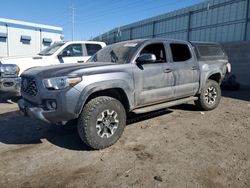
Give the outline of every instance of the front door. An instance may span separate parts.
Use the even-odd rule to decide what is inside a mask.
[[[173,98],[174,94],[172,86],[174,85],[174,76],[173,76],[171,64],[167,62],[166,52],[164,43],[152,43],[154,44],[149,44],[144,47],[139,53],[139,55],[146,53],[150,53],[156,55],[156,62],[152,63],[148,63],[137,65],[139,64],[135,64],[134,72],[135,84],[136,106],[143,106],[164,101],[170,100]]]
[[[63,49],[59,56],[62,57],[58,59],[59,63],[82,63],[86,62],[89,58],[89,56],[86,56],[83,52],[83,45],[81,44],[73,44],[69,45]]]

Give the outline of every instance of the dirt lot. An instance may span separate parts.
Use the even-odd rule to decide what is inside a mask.
[[[0,187],[119,187],[172,187],[233,187],[250,187],[250,88],[244,88],[240,91],[234,92],[224,92],[224,96],[219,107],[215,110],[210,112],[200,112],[191,104],[183,105],[170,109],[130,118],[122,138],[113,146],[107,149],[99,151],[94,151],[82,144],[77,134],[75,126],[59,126],[46,124],[20,116],[16,104],[9,103],[2,97],[0,108]]]

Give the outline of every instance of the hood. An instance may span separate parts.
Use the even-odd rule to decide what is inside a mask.
[[[39,76],[37,77],[44,78],[48,78],[55,77],[66,76],[75,71],[76,71],[89,68],[102,67],[104,66],[117,65],[113,63],[101,62],[92,62],[90,63],[84,63],[78,64],[80,63],[68,64],[63,64],[50,66],[36,67],[25,71],[21,76],[24,75]],[[83,75],[78,75],[81,76]]]
[[[0,59],[0,62],[4,64],[10,64],[10,62],[17,61],[25,59],[31,59],[35,58],[34,59],[38,58],[40,59],[43,57],[39,55],[31,55],[27,56],[27,55],[25,56],[15,56],[5,57]]]
[[[1,64],[13,64],[17,65],[20,69],[20,73],[21,73],[25,70],[32,67],[41,65],[42,62],[40,61],[43,61],[49,57],[45,56],[35,55],[31,55],[29,56],[15,56],[3,58],[0,59]]]

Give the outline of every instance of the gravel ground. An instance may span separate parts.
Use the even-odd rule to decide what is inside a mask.
[[[224,92],[220,107],[210,112],[198,112],[192,103],[179,106],[170,109],[142,115],[130,117],[122,138],[112,147],[98,151],[92,150],[83,144],[77,134],[75,126],[48,125],[22,116],[18,113],[17,103],[6,100],[6,96],[1,95],[0,110],[0,187],[85,187],[137,187],[165,187],[209,187],[213,188],[220,187],[250,187],[250,88],[244,88],[240,91]]]

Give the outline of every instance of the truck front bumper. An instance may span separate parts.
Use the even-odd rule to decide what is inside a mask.
[[[45,118],[44,113],[45,112],[42,108],[38,107],[36,107],[25,101],[25,100],[22,99],[18,101],[18,105],[21,113],[22,115],[32,117],[30,118],[38,119],[44,122],[49,123],[51,122]]]
[[[55,124],[59,124],[57,123],[63,124],[70,120],[74,119],[78,117],[77,114],[73,113],[67,111],[63,108],[52,110],[45,110],[45,108],[41,105],[35,105],[29,102],[24,99],[20,99],[18,102],[19,109],[22,115],[27,116],[31,118],[40,120],[46,123]]]
[[[0,78],[0,91],[5,92],[18,93],[20,92],[21,82],[21,78],[19,77],[15,78]]]

